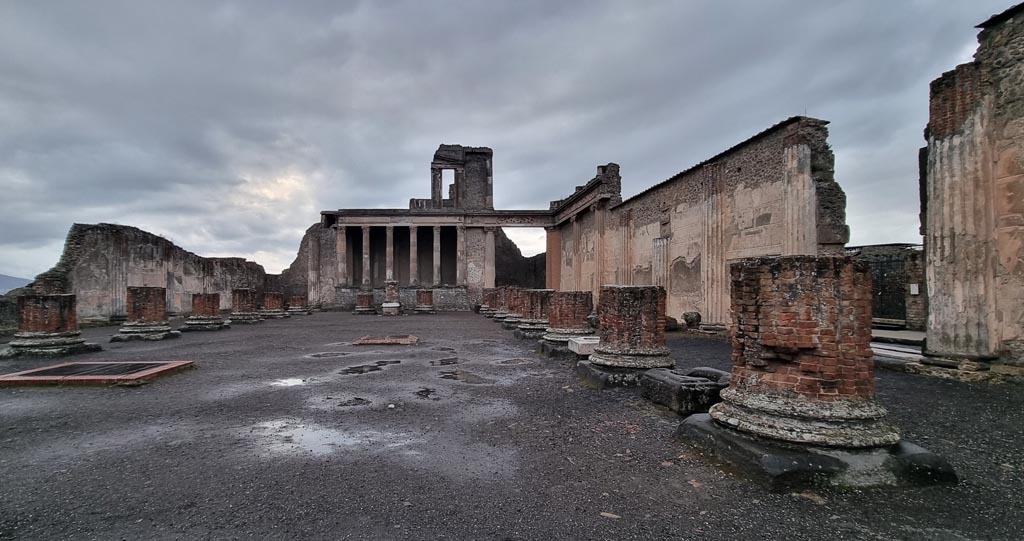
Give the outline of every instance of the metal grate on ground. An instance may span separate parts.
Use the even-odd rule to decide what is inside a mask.
[[[103,385],[145,382],[156,377],[193,367],[193,361],[138,361],[136,362],[69,362],[0,376],[0,386],[49,385]]]

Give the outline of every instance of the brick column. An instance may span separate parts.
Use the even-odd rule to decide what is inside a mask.
[[[418,226],[410,226],[409,230],[410,262],[410,286],[417,287],[420,283],[419,279],[418,260]]]
[[[192,311],[190,315],[186,320],[184,326],[179,329],[181,331],[211,331],[227,329],[230,326],[221,318],[220,309],[220,295],[217,293],[197,293],[192,295]]]
[[[517,329],[528,307],[529,299],[526,290],[519,287],[512,286],[508,288],[507,295],[507,315],[503,321],[503,327],[508,330],[512,330]]]
[[[496,289],[494,295],[495,302],[493,315],[491,316],[493,320],[500,323],[509,316],[508,309],[508,302],[510,286],[501,286]]]
[[[555,291],[550,289],[526,289],[527,301],[523,316],[519,324],[515,336],[524,339],[536,339],[542,337],[548,326],[548,314],[551,296]]]
[[[561,244],[560,231],[558,227],[546,227],[546,287],[550,289],[560,289],[561,254]]]
[[[674,363],[665,344],[664,332],[666,293],[664,288],[659,286],[602,286],[598,309],[600,342],[589,360],[592,364],[616,368],[640,368],[673,367]]]
[[[257,298],[255,290],[247,288],[232,289],[232,311],[230,319],[230,323],[245,324],[259,323],[263,321],[257,310]]]
[[[570,337],[593,334],[593,330],[590,326],[588,318],[593,311],[593,294],[589,291],[553,292],[548,313],[548,327],[544,339],[553,342],[567,342]]]
[[[868,265],[848,257],[791,256],[746,259],[731,265],[731,303],[733,322],[733,366],[730,387],[722,392],[723,402],[711,408],[711,416],[721,425],[772,439],[837,447],[870,447],[894,444],[899,440],[898,432],[883,419],[887,412],[874,401],[873,355],[870,347],[871,329],[871,279]]]
[[[9,344],[9,348],[0,352],[0,358],[6,358],[22,356],[59,356],[101,350],[100,346],[86,342],[81,338],[77,323],[76,302],[76,295],[44,295],[35,294],[17,296],[17,312],[18,326],[14,338]]]
[[[178,337],[180,333],[172,330],[167,321],[166,306],[166,289],[161,287],[139,287],[133,286],[127,288],[126,302],[127,312],[127,318],[117,334],[111,337],[110,341],[115,342],[137,340],[159,340]]]
[[[301,296],[290,296],[288,302],[287,309],[288,315],[309,315],[312,313],[309,311],[307,297],[299,295]]]
[[[277,319],[290,317],[288,313],[284,310],[284,295],[280,292],[264,292],[263,303],[262,309],[259,312],[261,317],[268,319]]]
[[[492,317],[497,310],[496,296],[497,288],[491,287],[489,288],[484,288],[482,292],[481,305],[479,311],[480,314],[488,318]]]
[[[419,314],[431,314],[435,313],[433,298],[433,289],[416,289],[416,302],[414,310],[414,313]]]
[[[362,238],[362,289],[372,289],[372,283],[370,257],[370,226],[366,225],[361,226]]]
[[[340,225],[336,227],[336,255],[337,265],[336,286],[348,286],[350,282],[350,278],[348,274],[347,247],[347,243],[346,226]]]
[[[485,253],[484,288],[494,288],[496,272],[495,263],[495,227],[487,227],[485,230]]]
[[[356,305],[354,313],[360,315],[375,315],[376,311],[374,307],[374,295],[372,291],[366,290],[357,292],[356,297]]]
[[[433,285],[438,286],[441,284],[441,226],[433,226]]]
[[[394,280],[394,243],[393,226],[389,225],[385,227],[386,231],[386,261],[385,280],[390,281]]]
[[[457,274],[456,285],[467,285],[466,250],[466,241],[465,226],[459,225],[456,229],[457,233],[456,248],[457,252],[456,259],[456,270]]]

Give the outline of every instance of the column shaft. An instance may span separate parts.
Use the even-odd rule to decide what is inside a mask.
[[[495,278],[496,274],[495,263],[495,230],[492,226],[485,229],[485,261],[484,288],[491,288],[495,287]]]
[[[364,288],[368,288],[372,287],[370,258],[370,226],[366,225],[362,225],[362,285]]]
[[[410,286],[419,286],[418,255],[418,251],[417,226],[410,226],[409,231],[410,239],[409,243],[410,249]]]
[[[433,226],[433,285],[441,285],[441,226]]]
[[[385,278],[388,282],[394,280],[394,243],[393,226],[388,225],[386,228],[386,259],[385,263],[386,267],[385,274]]]
[[[466,275],[465,240],[465,227],[460,224],[457,228],[457,241],[456,268],[457,276],[456,283],[459,285],[466,285],[467,280]]]
[[[346,226],[336,226],[336,257],[337,261],[336,272],[336,279],[335,281],[337,286],[345,286],[349,285],[349,281],[347,259],[347,245]]]

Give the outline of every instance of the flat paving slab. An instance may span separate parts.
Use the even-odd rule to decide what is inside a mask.
[[[953,487],[899,487],[844,491],[776,492],[737,473],[725,471],[674,437],[681,417],[640,397],[637,389],[588,390],[580,384],[570,364],[535,356],[534,347],[480,315],[439,313],[433,317],[370,318],[324,311],[309,317],[276,320],[215,333],[191,333],[175,341],[115,343],[102,353],[76,355],[75,361],[195,360],[197,368],[140,387],[0,387],[0,538],[146,539],[297,538],[319,539],[1015,539],[1024,528],[1024,455],[1020,419],[1024,418],[1024,397],[1019,386],[962,383],[879,370],[879,397],[908,439],[950,459],[963,481]],[[679,367],[729,368],[728,341],[669,332],[668,344]],[[359,336],[418,335],[418,343],[404,347],[351,346]],[[0,360],[0,375],[51,365],[53,360]],[[83,331],[95,342],[118,331],[112,326]]]
[[[90,362],[68,362],[50,366],[28,370],[0,376],[0,387],[39,385],[107,385],[145,382],[157,377],[189,368],[193,365],[193,361],[162,361],[116,362],[88,361]]]

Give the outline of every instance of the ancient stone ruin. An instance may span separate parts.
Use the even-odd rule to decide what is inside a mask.
[[[166,289],[161,287],[133,287],[127,287],[127,304],[128,314],[127,319],[120,328],[117,334],[111,337],[110,342],[117,342],[139,340],[161,340],[180,337],[181,333],[171,329],[167,316],[166,305]]]
[[[550,307],[548,313],[548,324],[540,346],[540,352],[549,357],[568,357],[571,353],[568,347],[568,342],[571,338],[593,334],[588,318],[593,310],[593,294],[588,291],[554,291],[551,296]]]
[[[289,315],[310,315],[313,313],[309,310],[307,299],[305,295],[293,295],[288,298],[287,311]]]
[[[230,319],[230,323],[235,324],[251,324],[260,323],[264,321],[257,309],[258,304],[256,291],[248,288],[232,289],[232,310]]]
[[[8,347],[0,353],[0,358],[26,356],[51,357],[98,351],[102,349],[100,345],[84,342],[78,327],[75,295],[58,295],[36,294],[19,296],[17,301],[18,329]]]
[[[217,331],[230,328],[229,324],[222,319],[220,309],[220,295],[217,293],[197,293],[192,295],[192,313],[185,321],[185,325],[178,330],[183,331]]]
[[[541,338],[545,332],[549,323],[548,318],[551,296],[554,290],[546,289],[531,289],[526,290],[528,306],[514,334],[515,338],[535,340]]]
[[[836,484],[865,485],[904,482],[955,482],[956,477],[946,462],[918,447],[901,441],[898,431],[886,420],[886,411],[874,399],[874,367],[870,348],[871,282],[867,265],[847,257],[799,257],[750,258],[731,265],[733,365],[729,386],[721,392],[722,401],[710,407],[709,414],[690,415],[681,427],[682,438],[777,483],[807,483],[823,479]]]
[[[265,292],[263,296],[262,308],[258,310],[259,316],[263,319],[279,319],[291,317],[285,309],[284,298],[283,293],[277,292]]]

